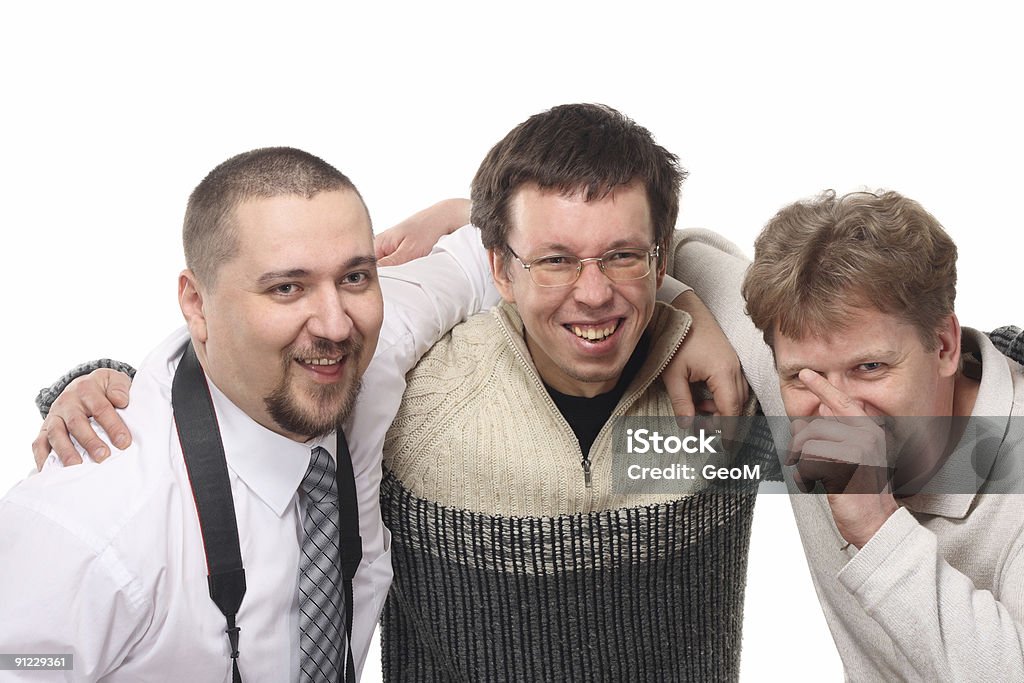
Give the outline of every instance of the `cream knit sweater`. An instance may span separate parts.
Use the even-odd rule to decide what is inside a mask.
[[[649,327],[653,341],[649,354],[608,422],[591,447],[592,487],[585,486],[581,450],[571,429],[554,404],[538,376],[523,339],[521,321],[513,305],[503,304],[462,324],[435,345],[410,375],[401,407],[384,443],[384,464],[415,496],[447,506],[505,516],[553,516],[664,502],[678,496],[655,494],[625,496],[612,491],[612,426],[615,417],[671,415],[673,409],[658,377],[689,330],[690,316],[659,303]]]

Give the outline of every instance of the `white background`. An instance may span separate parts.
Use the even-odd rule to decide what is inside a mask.
[[[354,178],[381,230],[438,198],[466,195],[473,170],[491,144],[528,115],[559,103],[591,100],[615,106],[649,128],[692,172],[684,188],[680,226],[713,227],[748,249],[758,229],[781,205],[824,189],[893,188],[922,201],[944,224],[961,248],[959,313],[963,323],[983,328],[1024,319],[1019,282],[1009,269],[1021,256],[1020,188],[1024,183],[1021,17],[1011,5],[919,2],[803,3],[681,3],[522,2],[498,4],[303,3],[229,5],[176,3],[159,6],[66,3],[7,4],[0,14],[3,258],[8,281],[2,356],[8,371],[0,411],[6,447],[0,459],[0,489],[5,490],[30,469],[29,446],[39,423],[31,401],[37,389],[80,361],[107,356],[136,362],[180,320],[174,293],[182,262],[179,233],[186,196],[210,168],[235,153],[259,146],[292,144],[320,155]],[[812,592],[785,498],[762,495],[755,527],[747,596],[743,679],[841,680],[839,664]],[[365,679],[376,680],[378,668],[370,661]]]

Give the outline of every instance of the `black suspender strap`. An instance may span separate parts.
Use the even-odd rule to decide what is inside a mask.
[[[200,524],[207,563],[210,597],[226,618],[234,683],[241,683],[238,661],[239,628],[236,624],[236,617],[246,590],[245,575],[241,560],[237,523],[223,445],[205,375],[190,341],[176,370],[172,384],[172,407]],[[345,595],[345,628],[348,642],[344,681],[356,681],[351,642],[354,609],[353,580],[362,558],[358,501],[350,452],[340,425],[337,431],[336,482],[339,500],[340,567]]]
[[[236,617],[246,590],[245,575],[241,559],[237,523],[222,441],[206,379],[190,342],[174,375],[172,386],[172,406],[180,442],[197,509],[207,563],[210,597],[225,616],[229,641],[233,683],[241,683],[238,661],[239,628],[236,624]]]
[[[355,682],[354,663],[351,644],[354,602],[353,589],[353,578],[362,558],[358,501],[350,452],[340,424],[337,430],[336,481],[339,500],[339,542],[341,570],[345,595],[345,624],[348,641],[345,681]]]

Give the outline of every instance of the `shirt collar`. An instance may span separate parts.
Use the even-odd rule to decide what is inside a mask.
[[[280,517],[291,505],[309,465],[312,449],[318,445],[324,448],[336,458],[335,433],[302,444],[269,430],[256,422],[228,399],[207,376],[207,380],[217,417],[228,467],[269,507]]]

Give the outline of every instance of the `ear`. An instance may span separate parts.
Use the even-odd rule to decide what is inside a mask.
[[[937,351],[940,364],[940,374],[945,377],[951,377],[955,375],[959,368],[961,352],[961,330],[956,314],[952,313],[944,319],[938,331],[938,339],[939,347]]]
[[[509,270],[508,268],[509,264],[504,249],[498,248],[493,248],[488,250],[488,258],[491,269],[492,275],[496,288],[501,296],[506,302],[515,303],[515,298],[512,285],[512,281],[508,274]]]
[[[193,340],[196,344],[203,344],[207,341],[208,333],[204,307],[204,297],[197,277],[189,268],[181,272],[179,276],[178,288],[179,304]]]
[[[664,246],[659,249],[658,257],[656,263],[656,287],[660,289],[667,270],[668,257],[667,254],[668,250]]]

